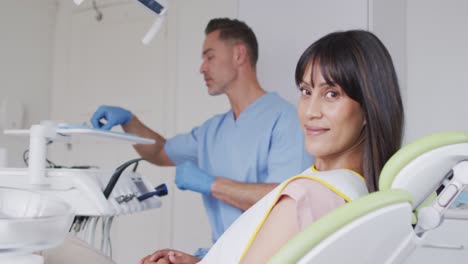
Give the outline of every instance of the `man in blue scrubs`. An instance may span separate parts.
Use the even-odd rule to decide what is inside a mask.
[[[111,106],[101,106],[90,119],[95,128],[110,129],[116,125],[121,125],[124,131],[155,139],[156,143],[152,145],[134,145],[137,152],[148,161],[161,166],[177,166],[175,182],[181,190],[190,190],[201,193],[212,229],[212,239],[214,243],[236,218],[281,182],[290,177],[299,173],[312,163],[311,157],[304,150],[303,136],[297,117],[295,108],[275,93],[266,92],[259,84],[256,74],[256,64],[258,56],[258,44],[254,33],[244,22],[223,18],[210,20],[205,30],[206,36],[203,47],[200,71],[203,76],[210,95],[224,94],[228,97],[231,108],[228,112],[214,116],[189,132],[167,139],[144,125],[136,116],[123,108]],[[202,257],[206,252],[200,251],[198,256]]]

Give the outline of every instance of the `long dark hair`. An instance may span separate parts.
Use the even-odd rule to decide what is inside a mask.
[[[372,33],[361,30],[353,30],[342,32],[335,32],[327,35],[315,42],[305,50],[297,64],[295,76],[297,86],[301,83],[307,66],[312,65],[311,81],[313,80],[314,70],[319,68],[325,80],[329,85],[338,84],[348,96],[360,104],[365,114],[366,119],[363,164],[363,173],[366,178],[369,191],[376,191],[379,177],[382,168],[388,159],[400,148],[403,134],[404,114],[400,91],[396,74],[390,54],[381,41]]]

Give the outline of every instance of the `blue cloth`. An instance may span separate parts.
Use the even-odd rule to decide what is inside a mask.
[[[232,110],[213,117],[189,133],[178,135],[168,140],[165,145],[165,150],[171,160],[177,165],[187,161],[192,161],[209,174],[247,183],[278,183],[301,172],[313,163],[309,154],[305,151],[303,133],[300,127],[295,108],[275,93],[266,93],[245,109],[235,121]],[[212,238],[213,244],[236,218],[242,215],[242,211],[217,199],[210,195],[202,195],[212,230]]]
[[[198,248],[196,252],[192,255],[199,258],[205,258],[203,257],[207,254],[210,249],[211,248]]]

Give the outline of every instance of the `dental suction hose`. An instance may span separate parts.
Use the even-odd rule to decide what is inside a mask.
[[[116,169],[104,190],[103,193],[106,199],[108,199],[120,177],[123,171],[129,166],[142,160],[145,160],[142,158],[138,158],[136,159],[135,159],[128,161],[120,166]]]

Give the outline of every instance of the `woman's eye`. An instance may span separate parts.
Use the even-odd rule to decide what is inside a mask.
[[[333,99],[338,97],[339,95],[339,93],[335,91],[328,91],[325,96],[327,97],[325,98],[328,98]]]
[[[300,91],[302,95],[311,95],[311,91],[305,88],[299,88]]]

